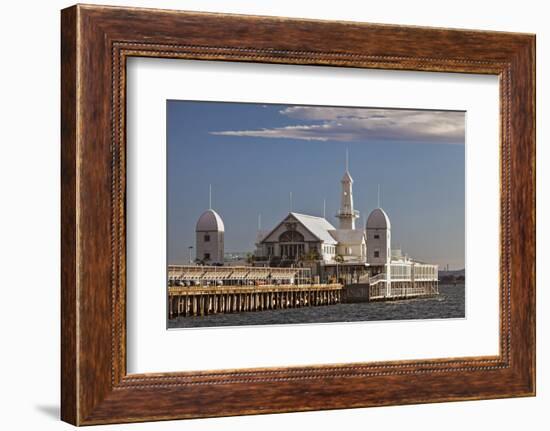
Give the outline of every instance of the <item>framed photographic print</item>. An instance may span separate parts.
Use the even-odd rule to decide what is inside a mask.
[[[80,425],[526,396],[535,395],[535,36],[520,34],[80,5],[62,10],[62,420]]]
[[[167,154],[168,328],[266,324],[309,323],[465,317],[464,252],[464,176],[465,112],[374,108],[187,101],[171,100],[167,102]],[[395,233],[411,239],[409,247],[421,254],[424,261],[416,260],[397,245]],[[392,225],[386,207],[403,216],[401,228]],[[426,240],[439,225],[442,232],[431,242]],[[357,211],[360,196],[369,211]],[[430,259],[440,259],[441,272],[436,263],[425,263]],[[443,256],[436,253],[440,246],[447,251]],[[251,124],[270,126],[257,128],[246,129]],[[213,201],[213,190],[222,196]],[[281,120],[292,123],[279,127]]]

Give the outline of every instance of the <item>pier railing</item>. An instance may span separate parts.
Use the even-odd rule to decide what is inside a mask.
[[[420,281],[411,280],[405,281],[390,281],[379,279],[376,284],[369,284],[369,300],[380,300],[403,299],[419,297],[434,296],[439,294],[438,280]]]
[[[375,286],[382,282],[386,282],[386,275],[385,273],[382,273],[378,274],[369,278],[369,283],[371,286]]]
[[[390,273],[390,277],[385,271],[369,278],[369,300],[403,299],[415,297],[432,296],[438,294],[437,266],[433,265],[417,264],[407,265],[399,263],[396,264],[392,263],[389,267]]]
[[[237,266],[211,266],[189,265],[169,265],[168,270],[168,282],[170,286],[183,286],[188,287],[218,285],[254,285],[277,284],[281,285],[286,284],[308,284],[311,280],[311,269],[307,268],[265,267]]]

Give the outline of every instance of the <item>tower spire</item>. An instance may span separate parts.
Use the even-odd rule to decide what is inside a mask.
[[[341,206],[337,216],[340,221],[340,229],[355,229],[355,219],[359,217],[359,212],[355,210],[353,206],[353,192],[352,190],[353,180],[349,172],[349,152],[346,148],[346,170],[341,181],[342,186],[341,197]]]
[[[209,184],[209,209],[212,209],[212,186],[213,185]]]
[[[378,184],[377,202],[377,208],[380,208],[380,184]]]

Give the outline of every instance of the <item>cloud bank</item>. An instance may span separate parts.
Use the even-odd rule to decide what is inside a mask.
[[[342,141],[346,142],[355,141],[382,140],[453,144],[464,144],[465,138],[465,112],[385,109],[290,106],[278,112],[296,123],[285,127],[266,128],[251,130],[234,130],[214,131],[209,133],[214,135],[227,136],[238,136],[264,138],[276,138],[295,139],[313,141]]]

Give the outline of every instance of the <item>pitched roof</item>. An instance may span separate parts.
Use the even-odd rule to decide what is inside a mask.
[[[347,244],[359,244],[362,242],[364,235],[364,231],[360,229],[337,229],[329,231],[330,234],[337,242]]]
[[[328,244],[336,244],[335,239],[330,235],[329,231],[335,230],[334,226],[330,223],[324,218],[292,212],[290,214],[300,222],[307,229],[315,236],[321,240]]]

